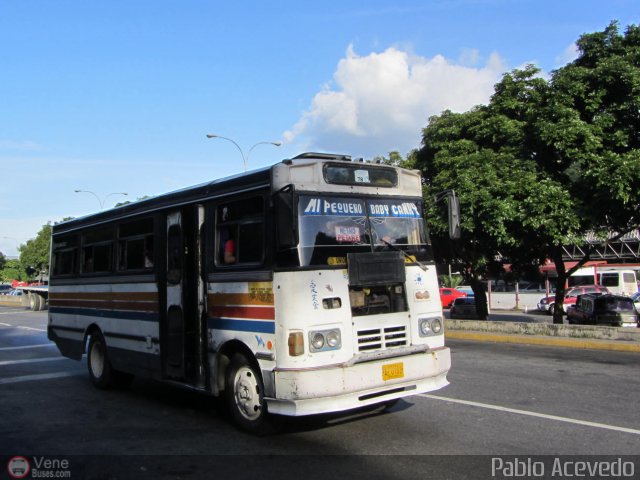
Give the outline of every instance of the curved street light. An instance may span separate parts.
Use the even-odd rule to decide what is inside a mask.
[[[105,201],[111,196],[114,195],[128,195],[128,193],[124,192],[113,192],[108,194],[102,199],[94,192],[93,191],[81,190],[78,189],[73,191],[76,193],[88,193],[94,196],[97,200],[100,206],[100,208],[101,212],[104,208]]]
[[[237,142],[236,142],[230,138],[215,134],[206,134],[206,137],[210,139],[214,138],[218,138],[226,140],[234,144],[239,151],[241,155],[243,160],[244,170],[246,173],[249,158],[251,153],[253,149],[259,145],[265,144],[269,144],[278,147],[283,144],[280,142],[262,141],[255,144],[249,149],[246,156],[244,152]]]

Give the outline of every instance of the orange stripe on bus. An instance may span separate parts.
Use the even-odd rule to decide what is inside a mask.
[[[209,305],[241,305],[258,306],[262,305],[267,306],[274,306],[274,298],[273,293],[236,293],[232,294],[226,293],[210,293],[208,296]]]

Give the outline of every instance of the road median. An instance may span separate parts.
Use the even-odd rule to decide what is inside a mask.
[[[541,323],[468,320],[454,320],[446,319],[445,324],[446,338],[480,341],[554,346],[568,348],[593,349],[632,352],[640,353],[640,328],[625,328],[583,325],[560,325]]]

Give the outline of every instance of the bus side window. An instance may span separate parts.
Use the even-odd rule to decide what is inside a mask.
[[[154,239],[153,235],[154,227],[154,222],[153,218],[147,218],[123,223],[119,226],[118,237],[119,256],[118,265],[118,270],[123,271],[127,271],[147,269],[152,269],[154,264]]]
[[[260,263],[264,257],[264,204],[263,197],[257,196],[223,204],[217,206],[215,221],[215,250],[216,265],[221,266],[238,264],[253,264]]]
[[[113,227],[106,227],[88,232],[82,235],[82,273],[108,273],[112,271],[113,237]]]
[[[78,235],[73,234],[54,238],[53,240],[52,251],[52,259],[53,263],[52,268],[52,276],[72,275],[78,273],[78,265],[79,239]]]

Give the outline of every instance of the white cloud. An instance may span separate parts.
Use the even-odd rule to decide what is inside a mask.
[[[476,105],[488,102],[494,87],[506,69],[498,54],[492,54],[483,66],[473,67],[467,64],[479,61],[479,53],[469,50],[463,57],[464,64],[453,62],[440,55],[430,58],[420,57],[396,48],[389,48],[383,52],[360,57],[350,45],[345,57],[339,62],[331,84],[325,85],[314,97],[309,108],[292,128],[282,135],[286,142],[301,145],[305,148],[359,155],[369,158],[376,155],[384,155],[393,150],[405,153],[420,145],[421,129],[425,127],[429,116],[440,113],[446,109],[459,112],[466,111]]]
[[[462,52],[459,58],[459,63],[463,65],[470,66],[475,66],[480,62],[481,58],[480,51],[476,49],[466,49],[462,51]]]
[[[561,67],[569,63],[578,58],[579,54],[577,44],[573,43],[567,47],[562,54],[556,56],[555,61],[557,67]]]

